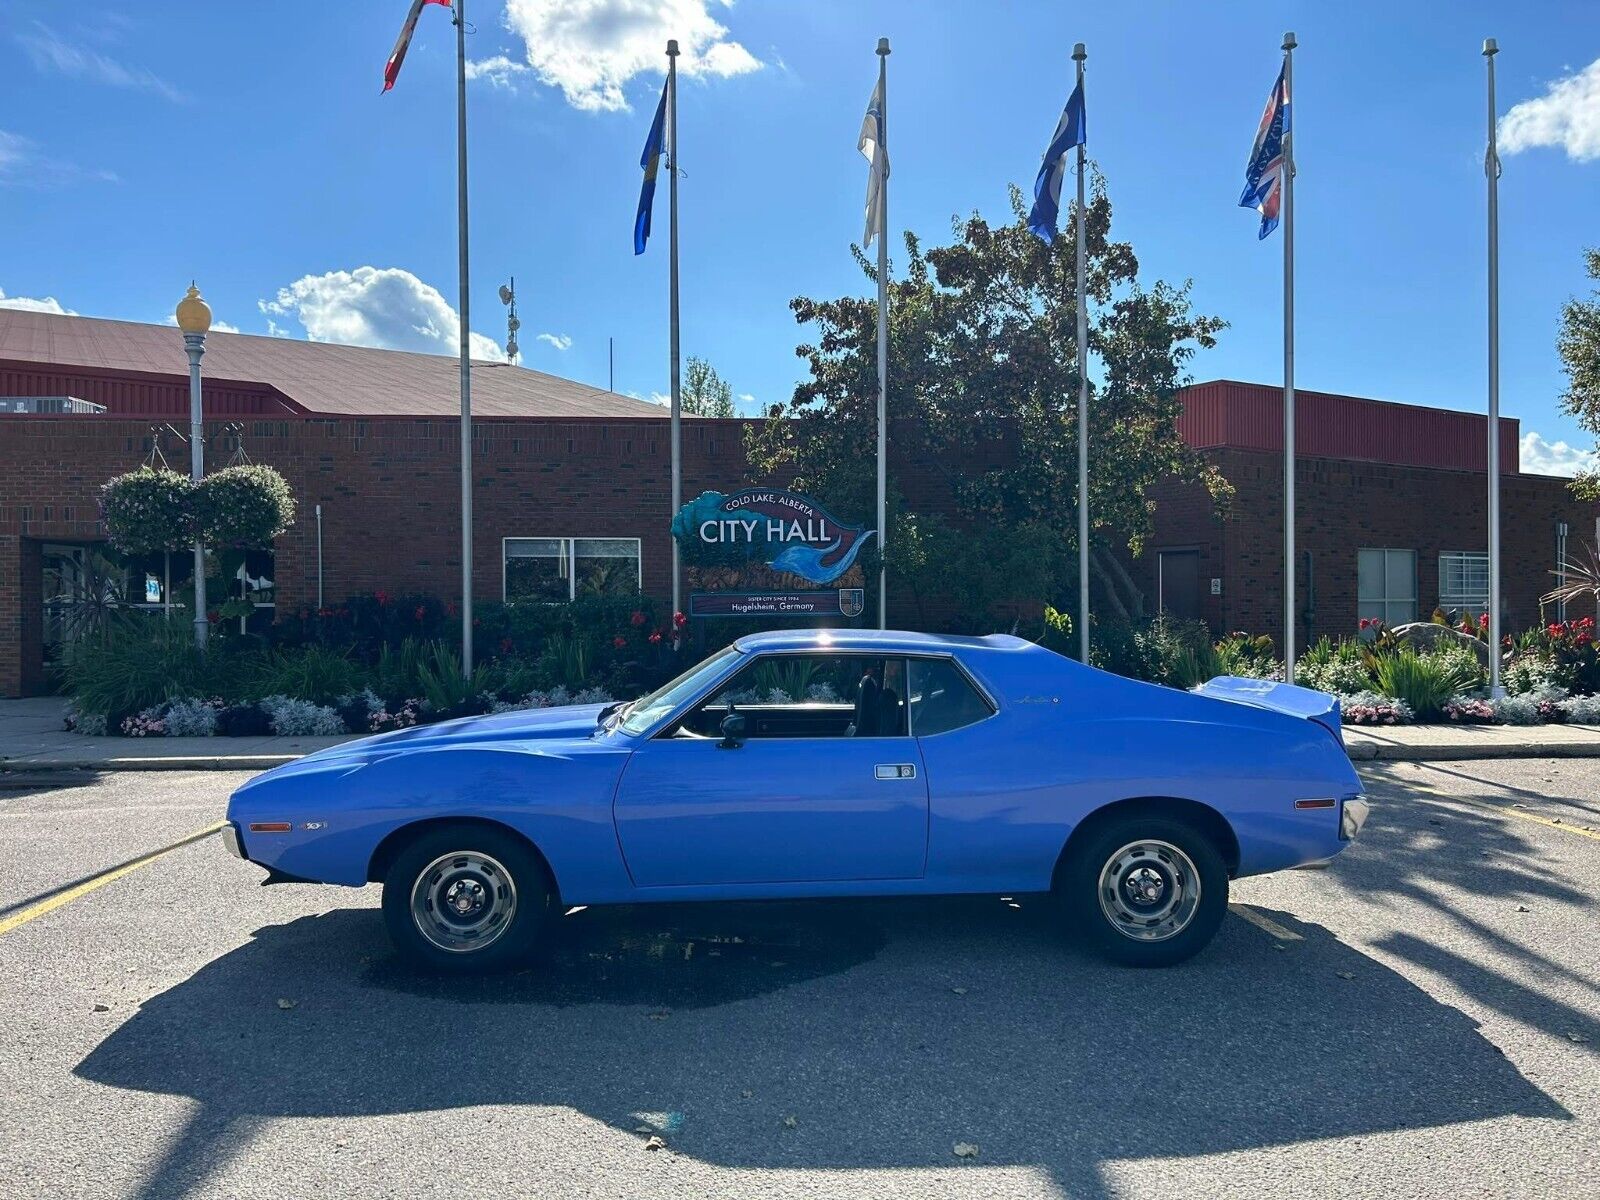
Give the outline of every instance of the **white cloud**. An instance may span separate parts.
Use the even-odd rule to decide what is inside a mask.
[[[404,269],[363,266],[351,271],[334,271],[319,275],[307,275],[280,289],[274,299],[258,302],[264,315],[294,317],[304,326],[309,340],[450,355],[459,352],[460,321],[457,312],[436,289]],[[471,354],[477,359],[505,361],[504,350],[488,337],[474,332],[471,336]],[[269,330],[276,335],[283,331],[269,322]]]
[[[1600,464],[1594,452],[1581,450],[1563,441],[1548,442],[1535,430],[1522,435],[1520,442],[1520,469],[1528,473],[1572,477],[1582,472],[1600,469]]]
[[[0,309],[10,309],[59,315],[77,315],[74,311],[64,307],[53,297],[38,298],[20,297],[7,297],[2,289],[0,291]]]
[[[482,79],[497,87],[514,91],[518,77],[527,73],[532,69],[526,64],[518,62],[502,54],[483,60],[469,60],[466,64],[466,75],[469,80]]]
[[[17,33],[15,37],[40,71],[51,71],[111,86],[151,92],[171,101],[180,102],[185,99],[182,93],[146,68],[126,65],[100,52],[65,42],[41,22],[34,21],[32,30]]]
[[[1500,148],[1509,155],[1535,147],[1558,147],[1564,149],[1568,158],[1579,163],[1600,159],[1600,58],[1582,70],[1552,82],[1544,95],[1513,106],[1499,122]]]
[[[87,169],[40,154],[35,143],[20,135],[0,130],[0,186],[47,188],[81,181],[104,182],[119,182],[118,176],[112,171]]]
[[[505,26],[524,42],[526,65],[542,83],[561,89],[571,106],[590,111],[629,109],[623,86],[640,73],[657,78],[666,70],[665,45],[673,37],[680,43],[679,71],[684,75],[736,76],[759,70],[763,65],[714,18],[711,9],[731,7],[732,0],[507,0]],[[510,62],[501,56],[480,65],[487,77],[493,78],[487,63]],[[509,71],[501,70],[501,77],[509,82]]]
[[[210,327],[210,332],[217,332],[238,334],[243,332],[239,327],[226,321],[214,319]],[[164,319],[164,324],[176,328],[177,320],[175,313],[168,313]]]
[[[572,347],[573,341],[570,335],[549,333],[538,333],[536,340],[547,344],[558,351],[564,351]]]

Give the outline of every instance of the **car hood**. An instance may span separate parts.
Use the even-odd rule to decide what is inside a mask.
[[[599,715],[608,705],[592,704],[522,710],[463,718],[388,732],[339,744],[304,757],[266,774],[276,777],[345,765],[352,768],[404,753],[461,746],[476,746],[504,742],[538,741],[544,743],[560,739],[588,742],[596,732]]]

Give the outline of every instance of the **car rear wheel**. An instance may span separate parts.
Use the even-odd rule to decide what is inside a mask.
[[[1220,852],[1206,835],[1182,820],[1164,816],[1144,818],[1135,815],[1115,820],[1094,831],[1072,847],[1059,880],[1060,898],[1072,928],[1103,956],[1125,965],[1149,967],[1169,966],[1187,960],[1211,942],[1225,914],[1228,897],[1228,874]]]
[[[553,892],[542,864],[525,843],[508,833],[492,828],[464,824],[430,829],[405,846],[397,855],[384,880],[382,905],[386,925],[397,950],[415,965],[438,972],[467,974],[505,969],[523,961],[536,942],[553,903]]]

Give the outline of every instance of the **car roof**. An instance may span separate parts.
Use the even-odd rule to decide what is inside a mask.
[[[892,630],[832,629],[803,628],[762,632],[739,638],[734,644],[741,651],[747,653],[792,650],[813,650],[832,649],[849,652],[922,653],[984,650],[989,651],[1020,650],[1034,648],[1034,644],[1018,637],[1001,634],[974,636]]]

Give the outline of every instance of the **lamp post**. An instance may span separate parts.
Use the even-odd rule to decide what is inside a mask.
[[[201,364],[206,336],[211,324],[211,309],[201,297],[196,286],[192,283],[186,295],[178,304],[175,315],[178,327],[182,332],[189,363],[190,389],[190,418],[191,478],[197,483],[201,480],[204,470]],[[194,545],[194,625],[196,645],[203,650],[207,641],[208,628],[204,552],[202,543],[197,535]]]

